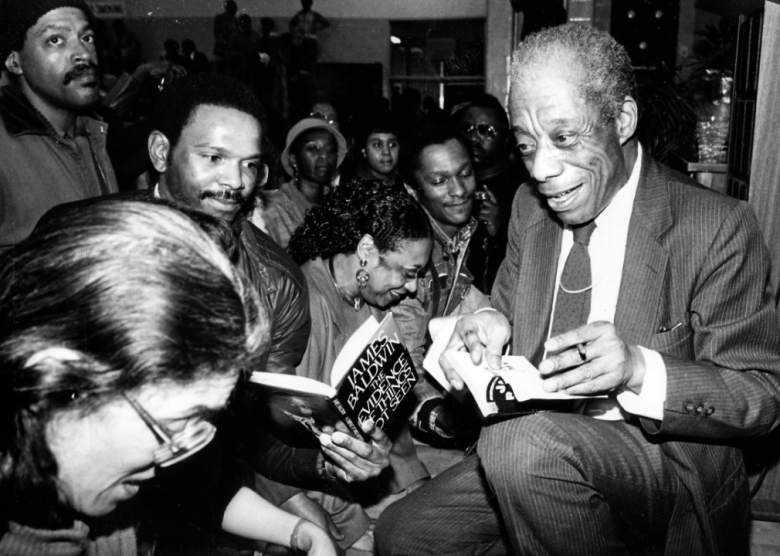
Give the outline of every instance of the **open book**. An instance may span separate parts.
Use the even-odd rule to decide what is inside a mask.
[[[445,356],[467,386],[483,416],[506,415],[527,413],[533,408],[543,408],[555,407],[548,401],[555,400],[570,400],[584,398],[591,398],[595,396],[580,396],[557,392],[549,393],[542,388],[543,379],[538,369],[523,356],[502,356],[502,365],[500,370],[492,370],[484,360],[479,366],[472,363],[470,355],[466,352],[448,351]]]
[[[429,329],[433,342],[425,358],[423,365],[428,374],[438,382],[444,390],[462,402],[468,392],[470,392],[484,418],[500,415],[524,414],[539,409],[552,409],[562,404],[559,400],[570,400],[603,396],[574,396],[563,393],[550,393],[543,390],[541,373],[523,356],[502,356],[502,370],[494,371],[484,362],[478,366],[473,364],[469,354],[465,352],[447,352],[447,358],[467,386],[467,390],[456,391],[449,382],[439,364],[439,358],[444,352],[454,331],[458,317],[443,317],[430,320]]]
[[[333,426],[342,420],[356,436],[369,440],[360,427],[363,422],[370,419],[381,429],[386,431],[390,425],[395,411],[417,382],[417,374],[408,352],[402,342],[398,328],[390,313],[380,323],[372,316],[351,336],[337,357],[331,373],[331,385],[306,377],[263,372],[254,372],[249,380],[262,389],[272,417],[277,425],[294,432],[306,429],[316,436],[320,436],[323,426]]]

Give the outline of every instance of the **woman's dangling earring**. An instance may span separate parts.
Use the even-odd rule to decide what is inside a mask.
[[[360,263],[361,268],[356,272],[356,280],[358,284],[359,289],[365,289],[369,281],[370,277],[369,273],[362,267],[366,267],[367,261],[365,260],[361,260]]]

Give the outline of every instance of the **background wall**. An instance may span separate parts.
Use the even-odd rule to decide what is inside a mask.
[[[313,9],[328,18],[366,19],[423,19],[448,18],[485,17],[487,3],[495,0],[315,0]],[[222,11],[223,0],[124,0],[129,17],[210,17]],[[239,8],[239,13],[245,12],[254,15],[276,17],[290,17],[300,9],[300,3],[294,0],[236,0]]]
[[[390,19],[425,19],[482,18],[486,16],[488,3],[509,4],[506,0],[315,0],[313,8],[329,20],[331,27],[319,34],[321,53],[320,61],[324,63],[381,63],[384,71],[384,83],[388,82],[390,63]],[[125,0],[128,27],[138,36],[144,48],[144,54],[149,61],[161,56],[163,42],[170,38],[180,41],[187,38],[194,40],[199,49],[211,58],[213,50],[213,17],[223,10],[223,0]],[[236,0],[240,13],[247,13],[253,17],[253,27],[258,31],[260,17],[272,17],[280,33],[287,31],[290,18],[301,8],[299,2],[292,0]]]

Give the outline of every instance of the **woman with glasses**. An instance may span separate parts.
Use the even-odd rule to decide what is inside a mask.
[[[307,349],[297,370],[298,374],[329,383],[331,370],[337,355],[351,335],[372,315],[380,322],[394,304],[416,291],[418,273],[427,265],[432,245],[432,232],[424,211],[405,191],[379,179],[341,186],[329,195],[321,205],[310,211],[290,242],[289,253],[300,264],[309,285],[312,329]],[[321,435],[324,475],[341,482],[363,481],[380,473],[389,463],[393,469],[390,482],[383,485],[387,492],[400,492],[428,478],[429,474],[418,458],[407,428],[403,428],[389,440],[381,430],[371,430],[373,442],[368,444],[340,433]],[[363,459],[355,457],[356,453],[367,454]],[[352,450],[343,449],[346,444],[352,445]]]
[[[262,204],[255,203],[255,209],[251,219],[259,227],[265,230],[280,245],[286,249],[292,234],[303,221],[306,211],[322,201],[331,184],[334,177],[346,154],[347,144],[341,133],[325,120],[317,118],[305,118],[294,125],[288,134],[285,148],[281,156],[281,163],[288,175],[292,176],[292,180],[281,185],[278,190],[262,191],[261,196]]]
[[[106,201],[47,220],[31,237],[0,258],[0,554],[28,555],[137,554],[135,527],[138,521],[134,498],[143,484],[154,477],[158,468],[174,465],[205,447],[215,435],[214,418],[224,409],[241,371],[252,368],[265,351],[270,325],[253,288],[240,276],[217,245],[186,216],[167,206],[146,202]],[[309,550],[309,554],[335,555],[324,532],[269,505],[243,488],[226,510],[222,527],[238,535],[253,527],[270,541]],[[263,528],[235,512],[239,507],[256,509]]]

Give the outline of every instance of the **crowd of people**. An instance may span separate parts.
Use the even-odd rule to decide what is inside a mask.
[[[320,98],[286,129],[263,92],[264,76],[246,76],[260,36],[230,0],[215,21],[217,65],[206,64],[193,43],[166,45],[166,60],[129,67],[108,83],[101,74],[92,13],[82,0],[3,1],[0,5],[0,52],[4,73],[0,97],[0,503],[0,555],[307,553],[311,556],[486,554],[748,554],[748,490],[739,442],[771,432],[780,422],[780,330],[770,289],[768,252],[749,206],[705,189],[646,156],[636,138],[635,78],[627,54],[608,34],[586,27],[565,24],[526,37],[514,54],[508,112],[496,98],[483,93],[444,112],[395,112],[378,100],[367,113],[342,114]],[[249,377],[253,371],[300,375],[328,383],[337,354],[365,320],[393,315],[420,378],[396,427],[386,432],[365,420],[360,439],[341,422],[302,442],[276,429]],[[541,371],[546,392],[579,396],[575,403],[521,404],[512,417],[487,423],[445,391],[465,385],[444,356],[440,362],[450,384],[438,384],[423,369],[433,321],[454,328],[446,350],[468,351],[474,363],[500,369],[502,353],[522,354]],[[316,62],[317,32],[329,26],[308,0],[290,25],[307,64]],[[433,478],[416,451],[419,443],[469,450],[465,459]],[[394,502],[373,523],[364,506],[390,496]]]

